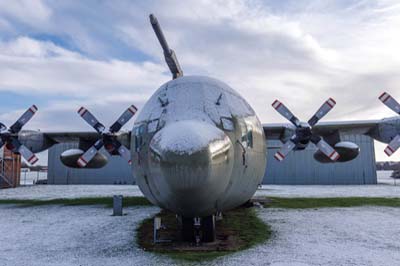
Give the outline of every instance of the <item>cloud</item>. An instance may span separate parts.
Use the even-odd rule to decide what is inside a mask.
[[[179,1],[175,0],[138,2],[126,1],[109,2],[95,1],[16,1],[0,2],[0,29],[4,29],[0,35],[0,90],[23,94],[40,95],[48,100],[32,126],[61,130],[67,122],[72,129],[76,126],[75,108],[85,104],[111,123],[121,110],[116,109],[130,103],[142,104],[158,86],[170,79],[161,50],[148,21],[148,13],[156,13],[171,47],[175,50],[185,74],[197,74],[210,75],[225,81],[245,97],[254,108],[263,122],[285,122],[270,106],[275,97],[283,100],[300,118],[308,119],[329,96],[335,98],[338,104],[325,120],[381,118],[392,115],[377,99],[382,90],[387,90],[400,100],[400,93],[396,89],[399,79],[400,55],[397,51],[400,44],[400,38],[397,33],[400,25],[400,5],[395,1],[280,1]],[[4,119],[17,114],[11,113],[0,116]],[[31,9],[38,12],[24,12]]]
[[[51,16],[51,10],[43,1],[39,0],[15,0],[11,1],[0,1],[0,13],[6,17],[14,19],[27,24],[33,25],[45,23]]]
[[[167,75],[163,73],[164,67],[150,62],[138,63],[118,60],[102,61],[90,59],[75,52],[69,51],[50,42],[34,40],[26,37],[21,37],[12,41],[0,44],[0,63],[1,67],[0,78],[0,90],[10,90],[14,92],[29,93],[74,95],[75,97],[97,99],[101,97],[107,101],[109,93],[123,93],[132,92],[150,95],[152,89],[156,88],[159,84],[167,80]]]

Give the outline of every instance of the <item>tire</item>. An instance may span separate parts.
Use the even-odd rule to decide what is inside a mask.
[[[210,216],[202,218],[201,222],[202,240],[204,242],[214,242],[216,238],[215,221],[215,216],[213,215],[211,216]]]

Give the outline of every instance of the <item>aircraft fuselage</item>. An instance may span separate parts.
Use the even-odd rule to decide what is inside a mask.
[[[248,201],[254,194],[264,175],[266,160],[265,137],[261,123],[248,103],[237,93],[226,84],[212,78],[197,76],[184,76],[168,82],[161,86],[152,96],[141,110],[135,122],[132,133],[131,146],[133,172],[137,183],[146,198],[154,204],[184,217],[203,217],[234,208]]]

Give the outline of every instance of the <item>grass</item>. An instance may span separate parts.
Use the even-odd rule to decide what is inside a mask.
[[[325,198],[290,198],[268,197],[268,202],[264,203],[264,206],[270,208],[286,208],[295,209],[316,208],[343,207],[373,206],[398,207],[400,207],[400,198],[391,198],[371,197],[373,198],[365,197]]]
[[[37,206],[50,205],[61,205],[70,206],[93,205],[103,205],[107,207],[112,207],[113,203],[113,197],[95,197],[93,198],[88,198],[66,199],[62,199],[40,200],[31,200],[9,199],[0,199],[0,204],[13,204],[20,205],[23,207]],[[152,205],[146,198],[142,197],[123,197],[123,203],[124,207],[131,206],[147,206]]]
[[[264,205],[264,207],[271,208],[287,208],[292,209],[317,208],[340,207],[374,206],[400,207],[400,198],[365,197],[347,197],[325,198],[292,198],[270,197],[266,197],[267,201]],[[64,199],[39,200],[21,199],[0,199],[0,204],[14,204],[28,207],[31,206],[54,205],[65,205],[69,206],[88,205],[103,205],[107,207],[112,207],[113,200],[112,197],[94,197],[90,198]],[[124,207],[133,206],[151,206],[152,204],[144,197],[124,197],[123,201]]]
[[[196,250],[188,244],[183,244],[176,239],[172,244],[161,244],[154,245],[152,241],[152,234],[153,218],[147,219],[143,221],[137,230],[137,243],[145,250],[166,255],[173,259],[178,260],[194,262],[209,260],[239,251],[247,249],[253,246],[267,241],[271,235],[271,230],[270,226],[264,223],[257,215],[254,209],[250,208],[240,208],[225,213],[222,221],[217,222],[216,226],[218,243],[205,249],[200,246],[200,250]],[[161,216],[163,220],[163,224],[168,224],[167,227],[174,226],[176,223],[174,215],[168,214],[162,212],[156,215]],[[179,234],[177,226],[173,230],[174,232],[169,234],[170,239]]]
[[[270,197],[266,197],[267,201],[264,205],[264,207],[271,208],[287,208],[292,209],[317,208],[340,207],[376,206],[396,207],[400,207],[400,198],[365,197],[347,197],[325,198],[292,198]],[[88,205],[103,205],[107,207],[112,207],[113,200],[112,197],[95,197],[91,198],[63,199],[40,200],[20,199],[0,199],[0,204],[14,204],[28,207],[31,206],[54,205],[65,205],[69,206]],[[144,197],[124,197],[123,201],[124,207],[133,206],[151,206],[152,204]]]
[[[239,250],[247,249],[253,246],[261,243],[267,240],[271,235],[271,230],[270,226],[264,223],[257,215],[253,208],[248,208],[244,209],[240,208],[233,211],[226,218],[222,220],[223,226],[230,228],[234,231],[238,233],[239,238],[243,241],[243,245],[241,246]]]

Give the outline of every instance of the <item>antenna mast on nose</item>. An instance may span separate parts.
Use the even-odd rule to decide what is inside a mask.
[[[165,60],[172,74],[174,80],[175,79],[182,76],[183,76],[183,72],[181,68],[175,53],[172,49],[170,49],[162,31],[157,19],[153,14],[150,14],[150,21],[152,25],[154,31],[162,47],[164,54]]]

